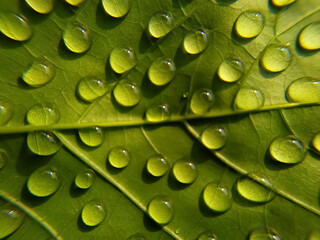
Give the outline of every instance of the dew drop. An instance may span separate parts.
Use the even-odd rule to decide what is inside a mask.
[[[0,149],[0,170],[3,169],[7,161],[7,153],[2,149]]]
[[[317,133],[314,137],[312,141],[312,145],[316,151],[317,150],[320,154],[320,133]]]
[[[244,71],[244,67],[241,61],[236,59],[225,59],[220,65],[218,69],[218,75],[220,79],[226,82],[234,82],[239,80],[242,76]]]
[[[22,224],[24,222],[25,214],[21,209],[14,205],[10,203],[6,203],[1,206],[0,207],[0,239],[3,239],[11,234],[17,230]]]
[[[320,22],[314,22],[305,27],[300,33],[299,36],[299,43],[301,47],[307,50],[315,50],[320,49]]]
[[[32,132],[28,133],[27,139],[27,143],[30,150],[34,153],[38,155],[45,156],[51,155],[57,152],[62,146],[61,142],[60,141],[53,133],[46,131],[35,131],[37,132]]]
[[[165,121],[169,119],[171,115],[171,113],[167,104],[153,104],[147,109],[146,113],[146,117],[147,121],[152,122],[158,122]]]
[[[95,174],[93,170],[89,169],[84,169],[77,174],[75,178],[75,183],[76,187],[80,188],[81,189],[87,189],[91,187],[95,179]]]
[[[136,83],[123,79],[125,80],[120,80],[113,90],[113,94],[115,99],[117,103],[125,107],[131,107],[136,105],[140,102],[141,98],[142,97],[140,88],[136,85]]]
[[[317,230],[313,230],[309,235],[307,239],[308,240],[320,240],[320,231],[318,228]]]
[[[311,79],[307,78],[302,78],[291,83],[287,89],[286,95],[288,99],[290,102],[309,103],[313,103],[320,102],[320,81],[318,80]]]
[[[130,70],[136,65],[137,61],[137,57],[133,49],[129,48],[116,48],[111,51],[109,58],[110,65],[114,72],[119,73],[117,74],[122,74]]]
[[[102,129],[99,127],[89,127],[91,128],[87,128],[79,129],[78,132],[79,136],[82,142],[88,146],[92,147],[96,147],[102,144],[102,143],[104,139],[104,135]]]
[[[276,6],[280,7],[288,5],[296,1],[297,0],[272,0],[272,3]]]
[[[91,102],[104,95],[108,90],[108,86],[105,80],[101,80],[97,78],[93,77],[86,77],[82,79],[78,82],[77,89],[77,93],[80,98],[88,102]]]
[[[261,64],[264,69],[270,72],[280,72],[285,70],[289,65],[292,59],[292,56],[290,51],[288,47],[280,46],[276,45],[272,45],[268,47],[267,47],[261,59]]]
[[[84,2],[86,0],[64,0],[71,5],[76,6],[77,6]]]
[[[28,40],[31,36],[32,34],[32,30],[26,18],[23,17],[23,16],[12,13],[1,13],[0,16],[0,30],[3,34],[12,39],[18,41],[24,41]]]
[[[102,0],[102,4],[104,9],[106,13],[113,17],[118,18],[120,18],[124,16],[130,11],[131,7],[131,0]]]
[[[146,240],[144,236],[140,234],[135,234],[131,236],[126,240]]]
[[[158,86],[162,86],[168,84],[174,77],[176,72],[176,68],[174,62],[170,60],[166,59],[159,58],[153,62],[149,68],[148,72],[148,76],[151,82],[156,85]]]
[[[269,147],[269,151],[273,159],[275,160],[283,163],[294,164],[301,162],[304,158],[306,153],[303,143],[299,140],[293,136],[281,136],[276,138],[271,142],[271,143]]]
[[[203,131],[201,135],[201,140],[202,142],[207,148],[215,150],[220,149],[224,147],[227,141],[227,135],[224,129],[224,128],[214,125],[212,125]]]
[[[183,42],[184,48],[187,53],[192,54],[198,54],[202,52],[207,47],[208,43],[208,36],[205,30],[199,30],[197,31],[191,32],[186,35]]]
[[[131,158],[130,155],[129,151],[125,148],[121,146],[119,146],[112,149],[111,150],[108,156],[108,160],[111,166],[112,166],[115,168],[122,168],[126,167],[129,163]]]
[[[61,184],[61,180],[59,175],[57,171],[50,167],[46,166],[38,169],[33,172],[29,177],[27,183],[27,185],[29,192],[35,196],[40,197],[46,197],[51,195],[57,191]]]
[[[56,123],[60,118],[60,114],[58,110],[55,107],[47,105],[37,104],[32,107],[29,110],[26,116],[27,122],[32,125],[48,125]]]
[[[88,226],[96,226],[102,223],[106,216],[106,210],[103,203],[99,200],[92,200],[85,204],[85,205],[82,210],[81,214],[82,222]]]
[[[183,159],[178,160],[173,166],[173,174],[177,181],[183,184],[190,184],[193,182],[194,182],[198,175],[198,171],[196,165],[190,160],[182,158]]]
[[[147,164],[146,166],[148,173],[155,177],[160,177],[164,175],[169,169],[169,165],[166,159],[163,155],[159,154],[157,154],[152,156],[147,160]]]
[[[0,98],[0,126],[6,125],[9,122],[13,115],[13,106],[10,102]]]
[[[259,35],[263,29],[264,27],[264,17],[261,13],[252,11],[246,11],[239,15],[239,16],[236,21],[235,26],[235,30],[238,36],[242,38],[253,38]]]
[[[202,233],[198,236],[197,240],[215,240],[217,239],[215,234],[209,231],[206,231]]]
[[[150,201],[147,208],[147,211],[149,215],[153,220],[159,224],[164,225],[168,224],[171,220],[173,216],[174,212],[174,211],[171,200],[166,196],[160,196],[162,195],[158,196],[157,196]]]
[[[54,5],[54,0],[26,0],[26,3],[33,9],[37,12],[42,14],[46,14],[50,13],[53,9]]]
[[[248,88],[243,88],[239,90],[235,99],[235,103],[234,104],[236,109],[243,110],[252,110],[260,108],[264,103],[264,98],[262,94],[259,90]]]
[[[149,22],[148,25],[148,31],[152,37],[156,38],[160,38],[165,36],[166,35],[172,30],[173,26],[173,21],[172,16],[168,13],[163,13],[157,12],[159,13],[156,13],[151,17]]]
[[[210,89],[197,89],[193,94],[191,98],[190,104],[190,108],[193,113],[198,114],[204,114],[208,112],[212,106],[215,100],[215,96],[214,95]]]
[[[63,34],[63,40],[66,47],[71,51],[75,53],[83,53],[87,51],[91,46],[92,43],[90,34],[89,30],[82,25],[78,23],[73,23],[69,25],[68,25],[66,29]]]
[[[208,208],[215,212],[225,212],[231,208],[232,204],[232,197],[231,192],[230,190],[226,188],[221,186],[214,182],[207,184],[203,191],[203,198],[204,202]]]
[[[39,87],[44,85],[51,81],[53,79],[55,72],[55,68],[52,63],[46,60],[37,60],[31,64],[27,70],[23,73],[22,78],[25,83],[32,87]]]
[[[263,229],[258,229],[251,232],[248,239],[251,240],[280,240],[280,239],[276,233],[269,229],[261,228]]]

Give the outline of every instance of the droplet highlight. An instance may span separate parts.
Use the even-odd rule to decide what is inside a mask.
[[[314,22],[305,27],[300,33],[298,38],[299,44],[301,47],[307,50],[315,50],[320,49],[320,22]]]
[[[197,89],[193,94],[191,98],[190,104],[190,108],[193,113],[198,114],[204,114],[208,112],[213,105],[215,101],[215,97],[213,93],[210,89]]]
[[[0,98],[0,126],[6,125],[9,122],[13,115],[13,106],[10,102]]]
[[[103,80],[93,77],[85,77],[80,80],[77,86],[77,93],[79,97],[83,100],[88,102],[92,102],[94,101],[105,94],[108,90],[108,86],[105,80]]]
[[[112,17],[116,18],[120,18],[123,17],[130,11],[131,7],[131,0],[102,0],[102,4],[104,9],[106,13]]]
[[[27,84],[32,87],[39,87],[44,85],[51,81],[53,78],[55,73],[55,69],[54,65],[50,62],[46,60],[38,60],[34,62],[33,62],[23,74],[22,77],[23,81]]]
[[[148,72],[148,76],[151,82],[156,85],[158,86],[162,86],[168,84],[174,77],[176,72],[176,68],[174,63],[172,60],[159,58],[153,62],[149,68]]]
[[[264,98],[262,94],[259,90],[255,89],[247,88],[243,88],[238,91],[234,104],[236,109],[241,110],[246,110],[246,111],[250,110],[254,110],[259,108],[263,106],[264,102]]]
[[[149,107],[146,112],[146,117],[147,121],[152,122],[158,122],[165,121],[169,119],[171,115],[171,112],[168,105],[166,104],[154,104]]]
[[[46,14],[50,13],[53,9],[54,5],[54,0],[26,0],[26,2],[31,8],[37,12],[42,14]]]
[[[112,166],[115,168],[123,168],[127,166],[129,164],[130,160],[131,157],[129,152],[125,147],[119,146],[112,149],[111,150],[108,156],[108,160],[111,166]]]
[[[82,210],[81,215],[82,220],[84,224],[91,227],[96,226],[100,224],[104,221],[105,218],[107,213],[103,203],[99,200],[92,200],[85,204],[85,205]]]
[[[218,71],[218,75],[221,80],[225,82],[235,82],[239,80],[242,76],[244,71],[244,67],[242,62],[240,60],[234,59],[225,59],[219,66]]]
[[[231,208],[232,204],[232,197],[231,192],[228,188],[221,186],[214,182],[207,184],[203,191],[203,200],[207,207],[214,212],[215,212],[219,213],[228,211]]]
[[[7,37],[17,41],[25,41],[29,39],[32,35],[32,29],[28,22],[28,20],[22,16],[17,14],[11,13],[1,13],[0,16],[0,31]]]
[[[263,29],[264,27],[264,17],[261,13],[252,11],[248,11],[241,13],[236,21],[235,26],[235,30],[237,35],[242,38],[253,38],[259,35]]]
[[[182,158],[184,159],[182,159],[178,160],[173,166],[173,170],[172,168],[173,174],[174,176],[177,181],[183,184],[189,184],[193,183],[196,179],[198,175],[198,171],[196,166],[191,160]]]
[[[189,32],[185,37],[183,43],[184,48],[187,53],[192,54],[198,54],[204,51],[208,44],[208,35],[206,31],[202,30],[197,30],[199,31]]]
[[[155,38],[159,38],[163,37],[169,33],[172,30],[173,26],[173,21],[172,16],[168,13],[163,13],[157,12],[159,13],[156,13],[151,17],[149,22],[148,25],[148,31],[151,36]]]
[[[279,236],[272,230],[271,229],[261,228],[262,229],[257,229],[253,231],[249,234],[249,240],[280,240]]]
[[[24,222],[25,214],[21,209],[14,205],[10,203],[6,203],[1,206],[0,207],[0,239],[2,239],[8,236],[17,230],[22,224]]]
[[[135,83],[125,79],[124,80],[120,80],[113,90],[113,94],[116,101],[116,102],[122,106],[127,107],[131,107],[137,105],[140,101],[142,97],[141,91],[139,87]]]
[[[225,145],[227,141],[227,136],[226,131],[222,127],[214,125],[212,125],[203,131],[201,135],[201,142],[208,148],[213,150],[217,150],[223,148]]]
[[[147,211],[149,215],[153,220],[159,224],[164,225],[168,224],[171,220],[173,216],[174,212],[174,211],[171,200],[168,197],[164,196],[157,196],[151,200],[148,205],[147,210]]]
[[[204,232],[198,236],[197,240],[215,240],[217,239],[215,234],[209,231],[206,231]]]
[[[146,168],[149,174],[155,177],[160,177],[164,175],[168,172],[169,168],[169,165],[166,159],[163,155],[159,154],[158,154],[151,156],[147,161]]]
[[[56,123],[60,118],[60,114],[57,108],[56,108],[52,106],[40,104],[37,104],[30,108],[28,112],[27,111],[26,119],[29,124],[34,125],[50,125]]]
[[[27,144],[30,150],[34,153],[38,155],[45,156],[51,155],[59,151],[62,146],[62,144],[58,138],[52,133],[48,131],[35,131],[37,132],[32,132],[28,133],[27,138]]]
[[[320,102],[320,81],[318,80],[306,78],[302,78],[291,83],[287,89],[286,94],[287,98],[290,102],[307,103],[313,103]]]
[[[272,72],[279,72],[283,71],[288,67],[291,62],[292,58],[292,56],[291,52],[289,48],[285,46],[272,45],[268,47],[267,47],[261,59],[261,64],[263,68],[267,71]]]
[[[75,53],[83,53],[87,51],[91,46],[92,42],[89,30],[85,27],[79,23],[71,23],[73,24],[69,24],[63,34],[63,40],[66,47],[71,51]]]
[[[78,132],[79,136],[82,142],[88,146],[92,147],[96,147],[102,144],[102,143],[104,139],[104,135],[102,129],[99,127],[89,127],[91,128],[87,128],[79,129]]]
[[[77,174],[75,178],[75,186],[78,188],[82,189],[86,189],[90,188],[93,184],[95,179],[95,174],[93,170],[89,169],[84,169]]]
[[[130,70],[135,66],[137,62],[137,58],[136,54],[133,49],[129,48],[116,48],[111,51],[109,58],[110,65],[114,72],[119,73],[117,74],[122,74]]]
[[[272,0],[273,5],[280,7],[286,6],[296,1],[297,0]]]

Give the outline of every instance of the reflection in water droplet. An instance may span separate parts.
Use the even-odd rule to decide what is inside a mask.
[[[305,27],[300,33],[299,36],[299,43],[301,47],[307,50],[315,50],[320,49],[320,22],[314,22]]]
[[[136,85],[136,83],[123,79],[125,80],[120,80],[113,90],[113,94],[115,99],[117,103],[125,107],[131,107],[136,105],[140,102],[141,98],[142,97],[140,88]]]
[[[202,52],[207,47],[208,43],[208,36],[205,30],[199,30],[197,31],[191,32],[186,35],[183,42],[184,48],[187,53],[192,54],[198,54]]]
[[[28,133],[27,139],[27,143],[30,150],[34,153],[38,155],[44,156],[51,155],[57,152],[62,146],[61,142],[60,141],[53,133],[46,131],[35,131],[37,132],[32,132]]]
[[[144,236],[141,234],[135,234],[131,236],[126,240],[146,240]]]
[[[197,89],[193,94],[191,98],[190,104],[190,108],[193,113],[198,114],[204,114],[208,112],[212,106],[215,100],[215,97],[210,89]]]
[[[147,210],[147,211],[149,215],[153,220],[159,224],[164,225],[168,224],[171,220],[173,216],[174,212],[174,210],[171,201],[168,197],[164,196],[157,196],[151,200],[148,205]]]
[[[24,220],[25,216],[25,214],[21,209],[14,205],[10,203],[6,203],[0,206],[0,239],[3,239],[11,234],[17,230],[22,224]]]
[[[170,60],[159,58],[153,62],[149,68],[148,72],[148,76],[151,82],[156,85],[158,86],[162,86],[168,84],[174,77],[176,72],[176,68],[174,62]]]
[[[136,64],[137,62],[137,58],[135,52],[130,48],[116,48],[111,51],[109,58],[110,65],[114,72],[119,73],[117,74],[122,74],[127,71],[131,70]]]
[[[69,24],[63,34],[63,40],[65,44],[66,47],[71,51],[75,53],[83,53],[87,51],[91,46],[92,42],[91,43],[91,38],[89,30],[82,25],[78,23],[71,23],[73,24]]]
[[[22,78],[24,82],[33,87],[39,87],[44,85],[49,82],[53,79],[55,73],[55,69],[52,63],[46,60],[41,59],[43,60],[38,60],[32,63],[32,65],[23,73]]]
[[[288,99],[290,102],[309,103],[313,103],[320,102],[320,81],[318,80],[311,79],[307,78],[302,78],[291,83],[287,89],[286,95]]]
[[[54,6],[54,0],[26,0],[26,3],[37,12],[42,14],[46,14],[52,11]]]
[[[82,210],[81,214],[82,222],[88,226],[96,226],[102,223],[106,216],[106,210],[103,203],[99,200],[92,200],[85,204],[85,205]]]
[[[207,148],[215,150],[219,149],[224,147],[227,141],[227,135],[224,129],[221,127],[214,125],[212,125],[203,131],[201,135],[201,140],[202,142]]]
[[[251,240],[280,240],[280,239],[276,233],[269,229],[261,228],[262,229],[258,229],[251,232],[248,239]]]
[[[241,61],[234,59],[225,59],[220,65],[218,71],[218,75],[220,79],[226,82],[233,82],[237,81],[241,78],[244,71],[244,67]]]
[[[276,6],[280,7],[288,5],[296,1],[297,0],[272,0],[272,3]]]
[[[29,192],[35,196],[40,197],[46,197],[50,195],[51,195],[57,191],[61,184],[61,180],[59,175],[56,170],[50,167],[46,166],[38,169],[31,174],[28,179],[27,184],[27,185]]]
[[[77,93],[81,99],[85,100],[86,101],[91,102],[102,96],[107,92],[108,88],[107,84],[105,80],[101,80],[94,77],[86,77],[82,79],[78,82],[77,89]]]
[[[12,117],[13,115],[13,106],[9,101],[0,98],[0,126],[6,125]]]
[[[217,239],[215,234],[209,231],[205,231],[207,232],[204,232],[198,236],[197,240],[215,240]]]
[[[275,138],[271,143],[269,147],[269,151],[273,159],[280,162],[284,163],[293,164],[301,162],[304,159],[306,152],[302,142],[293,136],[282,136]]]
[[[26,119],[29,124],[34,125],[48,125],[56,123],[60,118],[60,114],[58,110],[55,107],[46,105],[38,104],[30,108],[26,116]]]
[[[1,13],[0,16],[0,30],[3,34],[12,39],[18,41],[24,41],[28,40],[31,36],[32,34],[32,30],[27,20],[23,16],[12,13]]]
[[[163,155],[159,154],[157,154],[152,156],[148,159],[146,167],[148,172],[149,173],[153,176],[156,177],[160,177],[164,175],[169,169],[169,165],[166,159]]]
[[[95,174],[93,170],[89,169],[84,169],[77,174],[75,178],[75,184],[78,188],[83,189],[87,189],[91,187],[95,179]]]
[[[317,133],[314,137],[312,141],[312,145],[316,151],[317,150],[320,154],[320,133]]]
[[[106,13],[113,17],[118,18],[120,18],[124,16],[130,11],[131,7],[131,0],[102,0],[102,4],[104,9]]]
[[[276,45],[272,45],[268,47],[267,47],[261,59],[261,64],[264,69],[270,72],[280,72],[286,69],[289,65],[292,59],[292,56],[290,51],[288,47],[285,47]]]
[[[104,135],[102,129],[99,127],[89,127],[91,128],[87,128],[79,129],[78,132],[79,136],[82,142],[88,146],[92,147],[96,147],[102,144],[102,143],[104,139]]]
[[[186,159],[182,158],[184,159],[181,159],[176,162],[175,163],[173,167],[173,174],[177,181],[184,184],[190,184],[194,182],[198,175],[198,171],[196,165],[190,160]]]
[[[208,208],[215,212],[224,212],[230,209],[232,205],[232,197],[231,192],[230,190],[226,188],[221,186],[214,182],[207,184],[203,191],[203,199]]]
[[[309,235],[307,239],[308,240],[320,240],[320,230],[318,229],[314,230],[309,234]]]
[[[76,6],[80,5],[81,3],[85,1],[86,0],[64,0],[71,5]]]
[[[243,88],[239,90],[235,99],[235,103],[234,104],[236,109],[243,110],[252,110],[260,108],[264,103],[264,98],[262,94],[259,90],[247,88]]]
[[[153,36],[155,38],[160,38],[164,36],[170,32],[172,30],[173,26],[173,21],[172,16],[168,13],[155,13],[151,18],[148,24],[148,31],[152,37]]]
[[[239,15],[238,19],[236,21],[235,26],[235,30],[238,36],[242,38],[252,38],[257,36],[260,34],[264,27],[264,18],[262,14],[258,12],[250,11],[246,11]]]
[[[147,109],[146,113],[146,117],[147,121],[152,122],[156,122],[165,121],[169,119],[171,115],[171,113],[167,104],[154,104]]]
[[[127,166],[129,164],[130,160],[130,155],[129,151],[125,148],[121,146],[119,146],[112,149],[111,150],[108,156],[108,160],[111,166],[115,167],[116,168],[123,168]]]
[[[3,169],[7,161],[7,153],[2,149],[0,149],[0,170]]]

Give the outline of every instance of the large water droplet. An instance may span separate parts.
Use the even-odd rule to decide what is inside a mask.
[[[96,147],[102,144],[102,143],[104,139],[104,135],[102,129],[99,127],[90,127],[92,128],[87,128],[79,129],[78,132],[79,136],[83,143],[84,143],[88,146],[92,147]]]
[[[12,39],[18,41],[24,41],[28,40],[31,36],[32,34],[32,30],[26,18],[23,17],[23,16],[12,13],[1,13],[0,16],[0,30],[3,34]]]
[[[190,108],[193,113],[198,114],[204,114],[208,112],[212,106],[215,100],[215,97],[210,89],[197,89],[193,94],[191,98],[190,104]]]
[[[313,103],[320,102],[320,81],[318,80],[311,79],[307,78],[302,78],[291,83],[288,88],[286,94],[287,97],[289,101],[293,102],[306,103]]]
[[[78,188],[83,189],[87,189],[91,187],[95,179],[95,174],[93,170],[89,169],[84,169],[77,174],[75,178],[75,184]]]
[[[27,185],[29,192],[35,196],[40,197],[46,197],[51,195],[57,191],[61,184],[61,180],[59,175],[57,171],[50,167],[46,166],[38,169],[31,174],[28,179],[27,184]]]
[[[46,60],[42,59],[43,60],[38,60],[32,63],[32,64],[23,74],[22,78],[24,82],[33,87],[39,87],[46,84],[47,83],[53,79],[55,73],[55,69],[52,63]]]
[[[296,1],[297,0],[272,0],[272,3],[276,6],[280,7],[288,5]]]
[[[286,69],[289,65],[292,59],[292,56],[290,51],[288,47],[280,46],[276,45],[272,45],[268,47],[267,47],[261,59],[261,64],[264,69],[271,72],[280,72]]]
[[[13,115],[13,106],[10,102],[0,98],[0,126],[6,125],[12,117]]]
[[[224,212],[230,209],[232,205],[232,197],[231,192],[230,190],[226,188],[221,186],[214,182],[207,184],[203,191],[203,199],[208,208],[215,212]]]
[[[317,150],[320,154],[320,133],[317,133],[314,137],[312,141],[312,145],[316,151]]]
[[[196,165],[190,160],[182,158],[176,162],[175,163],[173,167],[173,174],[177,181],[184,184],[190,184],[193,182],[194,182],[198,175],[198,171]]]
[[[113,90],[113,94],[115,99],[117,103],[125,107],[131,107],[136,105],[140,102],[141,98],[142,97],[140,88],[135,83],[125,79],[118,82],[118,83]]]
[[[148,159],[146,167],[148,172],[149,173],[153,176],[156,177],[160,177],[164,175],[169,169],[169,165],[166,159],[163,155],[159,154],[157,154],[152,156]]]
[[[263,228],[259,229],[258,229],[251,232],[249,236],[248,240],[280,240],[279,236],[273,231],[269,229]]]
[[[122,168],[126,167],[129,163],[131,158],[130,155],[129,151],[125,148],[121,146],[119,146],[112,149],[111,150],[108,156],[108,160],[111,166],[115,167],[116,168]]]
[[[313,230],[309,235],[307,239],[308,240],[320,240],[320,231],[318,228],[317,230]]]
[[[81,3],[85,1],[86,0],[64,0],[71,5],[76,6],[80,5]]]
[[[262,94],[259,90],[248,88],[243,88],[239,90],[235,99],[235,103],[234,104],[236,109],[243,110],[252,110],[260,108],[264,103],[264,98]]]
[[[236,21],[235,26],[235,30],[238,36],[242,38],[251,38],[255,37],[259,35],[263,29],[264,25],[264,18],[262,14],[258,12],[251,11],[247,11],[240,14],[240,15]]]
[[[172,16],[168,13],[163,13],[157,12],[159,13],[155,13],[151,18],[148,24],[148,31],[152,37],[153,36],[155,38],[160,38],[164,36],[170,32],[172,30],[173,26],[173,21]]]
[[[168,224],[171,220],[173,216],[174,210],[171,201],[168,197],[164,196],[157,196],[151,200],[148,205],[147,210],[147,211],[149,215],[153,220],[159,224],[164,225]]]
[[[220,79],[226,82],[234,82],[239,80],[242,76],[244,71],[244,67],[241,61],[240,60],[232,59],[225,59],[220,65],[218,71],[218,75]]]
[[[27,139],[27,143],[30,150],[35,154],[44,156],[51,155],[57,152],[62,146],[61,142],[60,141],[53,133],[46,131],[38,131],[34,132],[28,133]]]
[[[197,240],[215,240],[217,239],[215,234],[209,231],[206,231],[204,232],[198,236]]]
[[[299,43],[301,47],[307,50],[316,50],[320,48],[320,22],[314,22],[305,27],[300,33],[299,36]]]
[[[2,149],[0,149],[0,170],[3,169],[7,161],[7,153]]]
[[[88,226],[96,226],[102,223],[106,216],[106,210],[102,201],[98,200],[92,200],[85,204],[85,205],[82,210],[81,215],[83,223],[87,225]]]
[[[171,113],[167,104],[153,104],[147,109],[146,113],[146,117],[147,121],[154,122],[156,122],[165,121],[169,119],[171,115]]]
[[[141,234],[135,234],[131,236],[126,240],[146,240],[144,236]]]
[[[131,0],[102,0],[102,4],[104,9],[106,13],[113,17],[118,18],[120,18],[124,16],[130,11],[131,7]]]
[[[109,58],[110,65],[113,70],[114,71],[119,74],[122,74],[130,70],[135,66],[137,62],[137,58],[135,53],[133,49],[129,48],[116,48],[111,51]]]
[[[6,203],[1,206],[0,207],[0,239],[2,239],[8,236],[17,230],[22,224],[24,220],[25,216],[25,214],[21,209],[14,205],[10,203]]]
[[[215,150],[219,149],[224,147],[227,141],[227,135],[224,129],[221,127],[214,125],[212,125],[203,131],[201,135],[201,140],[202,142],[207,148]]]
[[[108,88],[107,84],[105,80],[101,80],[94,77],[87,77],[80,80],[77,86],[77,93],[81,99],[85,100],[86,101],[91,102],[102,96],[107,92]]]
[[[158,86],[162,86],[168,84],[174,77],[176,72],[176,68],[174,62],[170,60],[166,59],[159,58],[152,63],[148,71],[148,75],[151,82],[156,85]]]
[[[301,162],[304,159],[306,152],[302,142],[293,136],[282,136],[275,138],[271,143],[269,147],[269,151],[273,159],[280,162],[284,163],[293,164]]]
[[[26,116],[26,119],[29,124],[34,125],[48,125],[56,123],[60,118],[60,114],[58,110],[55,107],[47,105],[37,104],[30,108]]]
[[[92,43],[90,33],[88,29],[79,23],[71,23],[73,24],[69,24],[63,34],[63,40],[65,44],[66,47],[71,51],[75,53],[83,53],[87,51],[91,46]]]
[[[52,11],[54,6],[54,0],[26,0],[26,4],[27,2],[29,6],[37,12],[42,14],[46,14]]]
[[[184,48],[187,53],[192,54],[198,54],[202,52],[207,47],[208,43],[208,36],[205,30],[199,30],[197,31],[191,32],[186,35],[183,42]]]

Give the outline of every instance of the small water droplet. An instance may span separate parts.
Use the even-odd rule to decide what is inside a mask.
[[[202,52],[207,47],[208,43],[208,36],[206,31],[202,30],[197,30],[199,31],[189,32],[185,37],[183,43],[185,51],[190,54],[198,54]]]
[[[204,232],[198,236],[197,240],[215,240],[217,239],[215,234],[210,231],[206,231]]]
[[[296,1],[297,0],[272,0],[272,3],[276,6],[280,7],[288,5]]]
[[[80,5],[81,3],[85,1],[86,0],[64,0],[71,5],[76,6]]]
[[[6,151],[5,151],[2,149],[0,149],[0,170],[3,169],[7,161],[7,155]]]
[[[140,102],[141,98],[142,97],[140,88],[135,83],[125,79],[124,80],[120,80],[113,90],[113,94],[115,99],[117,103],[125,107],[131,107],[136,105]]]
[[[4,99],[0,98],[0,126],[6,125],[9,122],[13,115],[13,106],[11,102]]]
[[[165,121],[169,119],[171,115],[171,113],[167,104],[153,104],[147,109],[146,113],[146,117],[147,121],[154,122],[156,122]]]
[[[102,223],[106,216],[106,210],[103,203],[99,200],[92,200],[85,204],[85,205],[82,210],[81,214],[82,222],[88,226],[96,226]]]
[[[236,59],[225,59],[220,65],[218,69],[218,75],[220,79],[226,82],[234,82],[239,80],[242,76],[244,71],[244,67],[241,61]]]
[[[90,33],[88,29],[79,23],[72,23],[67,26],[67,27],[63,34],[63,40],[66,47],[71,51],[75,53],[83,53],[87,51],[90,48],[92,43]]]
[[[35,196],[40,197],[46,197],[51,195],[57,191],[61,184],[61,180],[59,175],[57,171],[51,167],[46,166],[38,169],[33,172],[29,177],[27,183],[27,185],[29,192]]]
[[[25,216],[25,214],[21,209],[14,205],[10,203],[6,203],[0,206],[0,239],[3,239],[11,234],[17,230],[22,224],[24,220]]]
[[[37,104],[32,107],[29,110],[26,116],[27,122],[32,125],[48,125],[56,123],[60,118],[60,114],[58,110],[55,107],[47,105]]]
[[[316,22],[312,23],[307,26],[300,32],[298,40],[301,47],[307,50],[315,50],[320,49],[320,22]]]
[[[159,13],[156,13],[151,17],[149,22],[148,25],[148,31],[152,37],[153,36],[155,38],[160,38],[166,35],[172,30],[173,26],[173,21],[172,16],[168,13],[163,13],[157,12]]]
[[[169,169],[169,165],[166,159],[163,155],[159,154],[157,154],[152,156],[147,160],[147,164],[146,166],[148,173],[155,177],[160,177],[164,175]]]
[[[248,88],[243,88],[238,91],[234,104],[236,109],[243,110],[252,110],[260,108],[264,103],[264,98],[262,94],[259,90]]]
[[[158,196],[157,196],[150,201],[147,208],[147,211],[149,215],[153,220],[159,224],[164,225],[168,224],[171,220],[173,216],[174,212],[174,211],[171,200],[166,196],[160,196],[162,195]]]
[[[179,234],[181,230],[179,229],[175,229],[174,233],[175,231],[175,234]]]
[[[124,16],[130,11],[131,7],[131,0],[102,0],[102,4],[104,9],[106,13],[113,17],[118,18],[120,18]]]
[[[249,240],[280,240],[280,239],[277,234],[273,231],[269,229],[263,228],[259,229],[257,229],[251,232],[249,236]]]
[[[95,179],[95,174],[93,170],[89,169],[84,169],[77,174],[75,178],[75,184],[78,188],[83,189],[87,189],[91,187]]]
[[[320,81],[318,80],[311,79],[307,78],[303,78],[295,81],[291,83],[287,89],[286,95],[288,99],[290,102],[309,103],[313,103],[320,102]]]
[[[131,158],[130,155],[129,151],[125,148],[121,146],[119,146],[112,149],[111,150],[108,156],[108,160],[111,166],[115,167],[116,168],[122,168],[126,167],[129,163]]]
[[[202,142],[207,148],[215,150],[220,149],[224,147],[227,141],[227,135],[224,129],[224,128],[214,125],[212,125],[203,131],[201,135],[201,140]]]
[[[30,86],[35,87],[39,87],[44,85],[51,81],[53,78],[55,73],[55,69],[52,63],[46,60],[43,59],[33,62],[23,74],[22,77],[23,81],[29,85]]]
[[[119,73],[117,74],[122,74],[130,70],[136,65],[137,61],[137,57],[133,49],[129,48],[116,48],[111,51],[109,58],[110,65],[114,72]]]
[[[320,230],[318,229],[314,230],[309,234],[309,235],[307,239],[308,240],[320,240]]]
[[[203,191],[203,199],[208,208],[215,212],[225,212],[231,208],[232,204],[232,198],[231,191],[227,188],[221,186],[214,182],[207,184]]]
[[[204,114],[208,112],[212,106],[215,100],[215,96],[214,95],[210,89],[197,89],[193,94],[191,98],[190,104],[190,108],[193,113],[198,114]]]
[[[104,135],[102,129],[99,127],[89,127],[91,128],[87,128],[79,129],[78,132],[79,136],[82,142],[88,146],[92,147],[96,147],[102,144],[102,143],[104,139]]]
[[[62,146],[61,142],[60,141],[53,133],[46,131],[35,131],[37,132],[32,132],[28,133],[27,139],[27,143],[30,150],[34,153],[38,155],[44,156],[51,155],[57,152]]]
[[[292,59],[292,56],[289,48],[287,47],[275,45],[270,45],[272,46],[267,47],[261,59],[261,64],[264,69],[270,72],[280,72],[285,70],[289,65]]]
[[[168,59],[164,59],[160,58],[153,62],[149,68],[148,72],[148,76],[151,82],[156,85],[158,86],[162,86],[168,84],[174,77],[176,72],[176,68],[174,62]]]
[[[301,162],[304,158],[306,153],[303,143],[299,140],[293,136],[281,136],[276,138],[271,142],[271,143],[269,147],[269,151],[273,159],[275,160],[283,163],[294,164]]]
[[[312,145],[316,151],[317,150],[320,154],[320,133],[317,133],[314,137],[312,141]]]
[[[263,29],[264,27],[264,17],[261,13],[252,11],[248,11],[241,13],[237,19],[235,25],[235,30],[238,36],[242,38],[253,38],[259,35]]]
[[[0,16],[0,30],[3,34],[12,39],[18,41],[24,41],[28,40],[31,36],[32,34],[32,30],[27,20],[27,19],[20,15],[12,13],[1,13]]]
[[[49,13],[53,10],[54,4],[54,0],[26,0],[26,3],[33,9],[37,12],[43,14],[45,14]]]
[[[108,86],[105,80],[103,80],[93,77],[86,77],[82,79],[78,82],[77,89],[77,93],[81,99],[82,99],[88,102],[91,102],[104,95],[108,90]]]
[[[146,240],[144,236],[141,234],[135,234],[131,236],[126,240]]]
[[[190,184],[194,182],[198,175],[198,171],[196,165],[190,160],[182,158],[183,159],[178,160],[173,166],[173,174],[177,181],[183,184]]]
[[[182,94],[182,98],[184,99],[188,98],[189,94],[189,92],[187,91]]]

